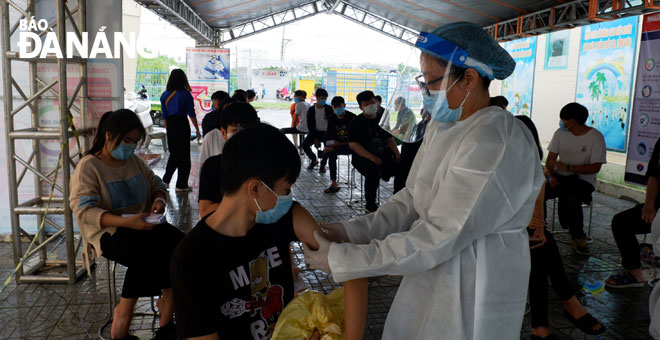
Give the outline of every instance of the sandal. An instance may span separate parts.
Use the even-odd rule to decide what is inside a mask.
[[[309,164],[309,167],[308,165],[307,170],[311,170],[314,169],[315,166],[319,164],[319,162],[320,161],[316,160]]]
[[[611,284],[606,281],[606,286],[612,288],[638,288],[644,286],[644,282],[638,282],[636,278],[628,271],[623,272],[615,275],[610,276],[607,280],[612,280],[616,282],[616,284]]]
[[[339,191],[340,191],[341,188],[339,187],[335,187],[331,186],[324,190],[325,193],[335,193]]]
[[[606,326],[593,317],[592,315],[588,313],[581,317],[577,319],[573,318],[573,317],[568,311],[564,309],[563,312],[563,316],[572,323],[579,329],[583,332],[590,335],[597,335],[602,333],[606,331]],[[599,329],[595,330],[592,328],[597,325],[601,326]]]

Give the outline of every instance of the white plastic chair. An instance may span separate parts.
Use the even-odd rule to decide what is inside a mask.
[[[167,136],[165,128],[155,127],[153,123],[153,120],[148,110],[139,113],[138,115],[146,131],[146,136],[144,145],[147,149],[150,144],[152,139],[160,139],[162,143],[163,149],[166,153],[168,151],[167,144]]]

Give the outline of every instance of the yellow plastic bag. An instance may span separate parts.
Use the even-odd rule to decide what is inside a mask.
[[[284,309],[279,317],[272,336],[271,340],[306,340],[310,338],[316,328],[321,332],[321,340],[344,340],[344,288],[338,288],[327,296],[320,292],[314,291],[307,291],[294,298]]]

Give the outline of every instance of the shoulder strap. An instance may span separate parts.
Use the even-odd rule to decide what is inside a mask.
[[[166,100],[165,105],[166,106],[167,106],[169,102],[176,93],[178,91],[176,90],[174,91],[170,94]]]

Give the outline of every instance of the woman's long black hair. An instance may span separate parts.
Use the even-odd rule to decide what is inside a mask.
[[[520,120],[525,124],[532,134],[538,149],[539,154],[541,161],[543,158],[543,152],[538,135],[538,133],[534,123],[533,122],[529,117],[522,115],[517,115],[514,117]]]
[[[129,133],[134,130],[138,130],[142,140],[145,138],[146,134],[145,130],[138,116],[133,111],[126,109],[120,109],[116,111],[107,111],[100,119],[95,137],[92,146],[84,155],[95,154],[101,151],[106,142],[106,132],[110,132],[113,137],[118,137],[119,142]]]
[[[166,91],[186,90],[191,91],[191,87],[190,86],[186,75],[184,71],[180,69],[175,69],[171,71],[166,87]]]

